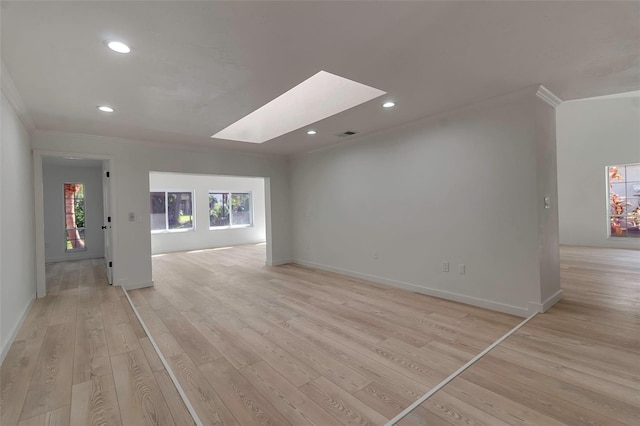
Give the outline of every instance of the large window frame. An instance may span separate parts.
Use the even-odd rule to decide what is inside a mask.
[[[85,184],[81,182],[64,182],[63,187],[63,222],[65,237],[65,252],[70,253],[86,251],[86,201],[84,192],[86,188]],[[81,210],[83,216],[80,218],[78,214]],[[82,226],[77,226],[80,219]],[[67,194],[72,195],[73,198],[69,198]],[[73,189],[74,186],[80,186],[76,189]],[[69,206],[73,211],[68,211]]]
[[[610,166],[606,167],[607,197],[607,234],[609,238],[617,239],[622,238],[640,238],[640,163],[632,163]]]
[[[254,226],[254,216],[253,195],[252,191],[246,190],[208,190],[209,214],[209,230],[221,230],[230,229],[249,228]],[[227,195],[228,225],[211,225],[211,196],[218,195]],[[249,207],[245,211],[248,215],[249,223],[238,224],[234,224],[234,214],[238,215],[238,213],[233,211],[233,195],[248,195]],[[224,211],[224,204],[222,208]]]
[[[195,231],[196,227],[196,218],[195,211],[196,213],[195,191],[187,189],[155,189],[150,191],[150,206],[151,234],[171,233],[177,233]],[[169,194],[176,194],[179,193],[190,193],[191,209],[190,215],[182,215],[182,216],[191,216],[191,226],[183,228],[170,228],[169,217]],[[153,215],[162,213],[154,213],[154,210],[151,197],[155,194],[159,194],[164,193],[164,205],[163,203],[165,224],[164,228],[160,229],[153,229],[154,223]]]

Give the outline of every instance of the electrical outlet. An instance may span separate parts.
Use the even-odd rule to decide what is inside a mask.
[[[459,274],[465,274],[465,265],[463,264],[459,264],[458,267]]]
[[[374,260],[378,260],[379,258],[379,253],[376,249],[374,252],[373,250],[373,258]]]
[[[442,272],[449,272],[449,262],[445,261],[443,261],[442,264]]]

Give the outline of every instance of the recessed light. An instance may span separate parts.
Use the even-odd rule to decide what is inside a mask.
[[[104,105],[102,106],[98,106],[97,109],[102,112],[109,113],[111,113],[115,111],[115,109],[109,106]]]
[[[395,102],[389,101],[387,102],[385,102],[382,106],[385,108],[391,108],[395,106],[396,105]]]
[[[112,50],[119,53],[130,53],[131,51],[130,47],[123,43],[118,41],[111,41],[107,43],[107,46]]]
[[[317,133],[317,131],[315,130],[308,130],[307,133],[309,135],[316,135]]]

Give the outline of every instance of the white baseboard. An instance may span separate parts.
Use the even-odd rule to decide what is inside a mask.
[[[325,265],[298,259],[293,259],[292,262],[301,265],[314,268],[338,273],[349,276],[363,279],[377,283],[408,290],[435,297],[467,304],[518,316],[525,317],[529,317],[529,310],[526,308],[497,302],[465,295],[422,286],[389,279]]]
[[[563,290],[558,290],[557,292],[548,298],[542,303],[529,302],[529,314],[538,313],[543,313],[550,309],[555,303],[562,299],[563,295]]]
[[[3,362],[8,352],[27,316],[36,298],[35,291],[32,297],[26,308],[23,312],[18,322],[14,326],[10,334],[8,339],[3,344],[2,349],[0,355],[0,364]]]
[[[127,279],[122,279],[115,282],[114,281],[114,285],[118,286],[122,286],[124,289],[129,290],[133,290],[141,288],[152,287],[154,284],[153,280],[149,281],[145,281],[136,283],[131,283],[126,280]]]
[[[292,259],[286,259],[284,260],[277,260],[267,261],[264,263],[268,266],[276,266],[291,263],[296,261]]]
[[[96,259],[103,258],[104,256],[92,254],[71,254],[73,255],[45,258],[45,263],[50,263],[68,261],[81,260],[92,259]]]
[[[155,251],[152,246],[152,256],[155,255],[175,253],[179,253],[192,251],[203,250],[208,250],[225,247],[232,247],[250,245],[256,245],[266,243],[266,240],[251,240],[225,244],[216,244],[212,245],[210,244],[198,245],[187,247],[180,247],[178,248],[159,251]],[[157,234],[152,234],[152,241],[153,239],[153,235],[167,235],[167,233],[159,233]],[[236,229],[247,229],[242,227]]]

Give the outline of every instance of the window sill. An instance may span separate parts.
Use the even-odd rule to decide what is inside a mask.
[[[70,249],[65,249],[65,253],[72,253],[83,252],[87,251],[87,248],[85,246],[84,248]]]
[[[188,229],[182,229],[162,230],[153,230],[152,229],[151,234],[166,234],[179,233],[190,232],[195,231],[195,228],[190,228]]]
[[[253,223],[248,225],[237,225],[225,226],[213,227],[209,227],[209,231],[225,230],[240,229],[249,228],[253,227]]]

